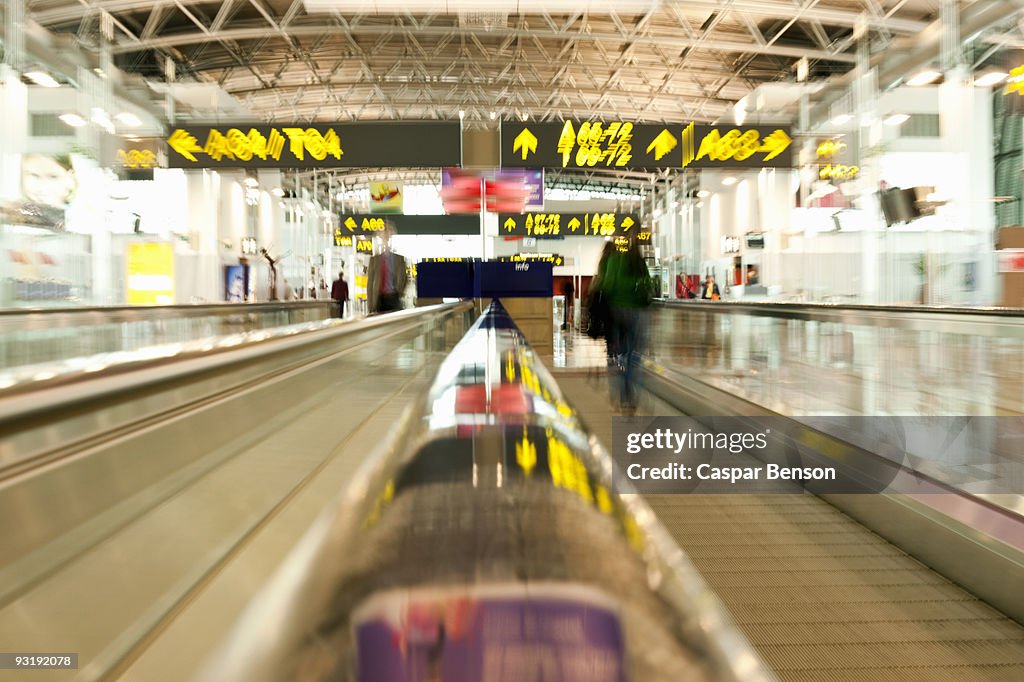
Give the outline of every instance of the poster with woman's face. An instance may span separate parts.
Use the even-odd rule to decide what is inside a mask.
[[[75,195],[78,184],[70,159],[66,157],[57,157],[36,153],[22,155],[21,164],[21,201],[3,206],[3,216],[5,220],[17,224],[63,229],[65,222],[65,211]]]
[[[77,184],[70,160],[34,153],[23,155],[22,162],[22,192],[24,200],[29,203],[64,209],[74,196]]]

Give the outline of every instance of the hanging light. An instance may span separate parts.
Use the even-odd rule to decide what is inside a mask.
[[[932,83],[937,80],[942,76],[941,72],[931,69],[926,69],[916,74],[906,81],[906,85],[914,87],[926,85]]]
[[[1009,76],[1009,73],[998,71],[990,71],[981,75],[974,79],[974,85],[981,87],[987,87],[999,84],[1006,80]]]
[[[39,68],[34,68],[23,75],[39,86],[50,88],[56,88],[60,87],[60,83],[49,73]]]

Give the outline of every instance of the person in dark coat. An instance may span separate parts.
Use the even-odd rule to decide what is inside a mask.
[[[333,282],[331,292],[331,298],[338,304],[339,316],[342,320],[345,316],[345,311],[346,303],[349,299],[349,289],[342,270],[338,275],[338,279]]]

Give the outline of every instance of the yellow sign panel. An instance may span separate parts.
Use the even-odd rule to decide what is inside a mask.
[[[332,128],[323,133],[315,128],[284,127],[279,130],[275,127],[266,135],[256,128],[251,128],[246,132],[238,128],[230,128],[223,131],[217,128],[210,128],[202,145],[197,137],[187,130],[176,129],[167,140],[168,146],[177,154],[193,163],[199,163],[196,154],[204,154],[214,161],[226,159],[247,162],[255,159],[280,161],[286,147],[294,159],[302,161],[308,158],[321,161],[330,156],[339,161],[344,153],[339,137]]]
[[[127,269],[126,284],[128,305],[171,305],[174,301],[174,258],[173,245],[169,243],[130,243],[127,247],[126,259]]]
[[[1004,94],[1010,94],[1015,93],[1024,96],[1024,65],[1013,68],[1010,72],[1004,92]]]
[[[639,241],[650,241],[650,232],[641,229],[639,217],[632,214],[605,213],[579,214],[545,213],[533,212],[524,214],[499,214],[499,225],[501,233],[507,235],[522,235],[530,237],[595,236],[611,236],[636,234]]]
[[[126,168],[137,169],[149,169],[158,167],[158,160],[156,155],[153,151],[146,149],[119,149],[117,152],[117,159],[120,164]]]
[[[599,162],[606,166],[622,167],[627,166],[632,158],[632,136],[633,124],[628,122],[613,122],[605,126],[599,122],[584,122],[575,130],[572,121],[566,121],[563,126],[562,134],[559,138],[557,150],[562,156],[562,166],[567,167],[575,145],[575,166],[596,166]]]
[[[372,241],[368,239],[358,240],[356,243],[356,251],[364,253],[372,253],[373,249]]]
[[[345,246],[350,247],[353,245],[353,236],[343,234],[340,228],[336,228],[334,232],[334,246],[341,247]]]
[[[741,168],[792,167],[790,129],[776,126],[746,126],[733,128],[698,124],[694,122],[663,125],[641,124],[628,121],[584,121],[564,120],[556,123],[505,124],[501,132],[501,158],[503,167],[619,168],[624,169],[688,168]]]

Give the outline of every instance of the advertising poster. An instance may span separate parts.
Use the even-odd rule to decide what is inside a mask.
[[[513,584],[460,589],[430,589],[400,590],[375,594],[357,609],[353,621],[359,682],[537,682],[556,680],[563,682],[626,682],[623,630],[614,603],[597,590],[575,585]]]
[[[127,269],[127,301],[129,305],[171,305],[174,300],[174,258],[173,245],[169,243],[158,242],[154,243],[131,243],[127,245],[126,259]]]
[[[544,210],[544,175],[542,169],[499,169],[483,173],[459,168],[442,168],[441,196],[446,214],[478,213],[483,205],[488,211],[516,213],[526,211]]]
[[[249,290],[249,267],[244,265],[230,265],[225,267],[225,301],[235,303],[244,303],[247,299],[247,294]]]
[[[399,214],[403,213],[403,200],[402,183],[383,181],[373,181],[369,183],[370,195],[370,213]]]
[[[78,189],[78,183],[71,157],[36,153],[29,153],[21,156],[20,183],[21,195],[18,200],[5,203],[0,210],[0,215],[6,223],[64,231],[68,206],[75,197]]]

